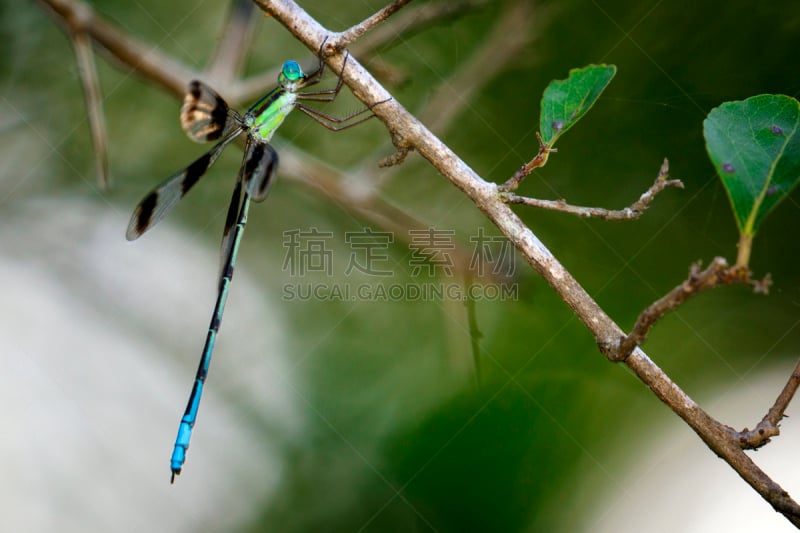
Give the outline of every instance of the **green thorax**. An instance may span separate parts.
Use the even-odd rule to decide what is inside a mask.
[[[297,97],[296,92],[300,87],[305,79],[305,75],[295,61],[286,61],[278,77],[278,85],[249,108],[244,118],[245,122],[250,127],[250,134],[259,139],[268,142],[293,108]]]

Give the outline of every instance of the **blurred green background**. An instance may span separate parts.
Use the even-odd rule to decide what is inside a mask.
[[[635,450],[656,425],[689,431],[625,368],[607,363],[580,322],[518,256],[514,263],[518,301],[476,301],[481,350],[477,380],[463,302],[280,300],[284,286],[297,283],[384,283],[368,277],[343,276],[348,257],[345,232],[383,229],[291,180],[281,179],[265,204],[253,208],[239,263],[263,285],[261,293],[233,292],[229,311],[248,299],[265,299],[282,315],[250,318],[279,322],[304,428],[299,438],[285,438],[244,405],[238,423],[256,427],[259,442],[279,442],[282,472],[270,497],[251,501],[255,485],[227,485],[248,510],[225,527],[243,531],[573,531],[585,526],[590,498],[618,486],[627,450]],[[522,184],[520,194],[614,209],[629,205],[652,183],[664,156],[687,189],[663,191],[640,221],[611,223],[525,208],[514,209],[609,314],[626,330],[643,308],[682,280],[692,262],[720,255],[735,260],[737,234],[727,197],[705,153],[701,122],[714,105],[763,93],[800,94],[800,11],[793,2],[733,2],[531,2],[530,43],[466,103],[441,138],[487,181],[503,182],[535,154],[539,99],[548,82],[588,63],[615,63],[618,75],[589,114],[559,141],[558,154]],[[113,190],[103,194],[95,185],[92,150],[74,56],[63,31],[35,2],[2,2],[3,53],[0,57],[2,140],[6,147],[0,193],[3,224],[24,232],[19,206],[43,198],[56,199],[65,211],[48,214],[58,221],[76,199],[121,216],[117,234],[123,239],[125,220],[144,193],[202,152],[179,130],[178,101],[116,63],[98,59],[106,115]],[[751,266],[758,277],[770,271],[775,282],[769,297],[755,296],[744,287],[723,288],[701,295],[659,323],[643,348],[697,402],[744,385],[752,375],[772,367],[790,368],[798,354],[800,310],[800,242],[791,230],[800,218],[797,191],[768,218],[755,240]],[[463,16],[399,37],[377,52],[377,60],[401,73],[402,83],[386,87],[411,113],[420,108],[483,43],[510,2],[492,2]],[[212,54],[229,2],[94,0],[96,12],[163,53],[200,70]],[[414,153],[379,194],[428,226],[455,231],[455,242],[467,250],[478,228],[499,234],[466,198]],[[291,143],[342,172],[357,167],[376,183],[389,171],[377,169],[378,160],[392,153],[380,122],[332,135],[299,113],[290,116],[276,137],[276,148]],[[233,146],[167,222],[202,244],[212,265],[240,152]],[[301,280],[284,269],[284,231],[313,228],[332,233],[333,278],[317,274]],[[254,74],[292,57],[309,66],[314,58],[272,19],[261,19],[246,69]],[[322,25],[338,31],[373,13],[382,1],[303,2]],[[175,332],[186,343],[163,347],[167,354],[181,350],[177,399],[187,394],[206,319]],[[195,483],[193,469],[226,471],[226,459],[204,466],[194,454],[208,429],[202,413],[185,471],[169,494]],[[398,239],[388,250],[393,266],[392,283],[412,283],[409,247]],[[166,479],[170,434],[152,451],[164,465],[152,478]],[[185,289],[200,296],[209,315],[214,281]],[[215,354],[216,361],[235,359],[243,334]],[[127,415],[130,424],[146,426],[149,412],[137,412],[135,401]],[[166,309],[155,292],[150,313],[181,314],[181,308]],[[180,529],[207,530],[190,516]],[[183,399],[166,413],[177,423]],[[233,332],[233,318],[227,318],[220,337]],[[228,383],[228,399],[237,405],[236,386]],[[180,286],[181,279],[140,280]],[[135,443],[115,442],[117,455]],[[350,95],[339,111],[357,108]],[[208,389],[222,385],[211,372]],[[462,283],[442,274],[434,281]]]

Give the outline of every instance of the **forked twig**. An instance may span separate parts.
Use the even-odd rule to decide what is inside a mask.
[[[748,269],[739,267],[729,267],[727,261],[721,257],[715,257],[705,270],[701,270],[700,261],[691,265],[689,277],[682,283],[658,300],[646,308],[639,316],[630,334],[626,336],[621,340],[616,348],[607,350],[607,354],[612,361],[623,361],[629,357],[635,347],[641,345],[656,322],[669,312],[677,308],[693,295],[703,290],[714,288],[721,285],[739,283],[748,284],[754,287],[754,292],[766,294],[771,283],[769,274],[762,280],[753,280]]]
[[[556,200],[545,200],[520,196],[510,192],[501,192],[500,196],[503,201],[513,204],[521,204],[533,207],[548,209],[576,215],[583,217],[614,221],[638,219],[650,205],[656,195],[668,187],[684,188],[682,181],[677,179],[668,179],[668,161],[665,157],[658,175],[652,186],[644,192],[632,205],[619,210],[612,210],[604,208],[568,205],[564,199]]]
[[[764,417],[753,430],[745,428],[741,431],[734,433],[734,437],[743,449],[757,449],[763,446],[769,442],[771,438],[780,434],[780,422],[785,416],[785,411],[797,390],[800,385],[800,359],[796,365],[786,384],[773,405]]]

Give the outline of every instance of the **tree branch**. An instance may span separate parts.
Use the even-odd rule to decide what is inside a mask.
[[[375,113],[386,125],[394,139],[399,139],[420,153],[438,171],[467,195],[484,214],[506,235],[532,267],[546,280],[593,334],[601,350],[611,361],[609,347],[615,346],[624,335],[622,331],[509,207],[503,202],[496,184],[486,182],[422,124],[406,111],[398,101],[393,99],[373,109]],[[800,506],[747,456],[722,425],[707,414],[683,391],[640,349],[636,349],[623,361],[655,395],[687,423],[714,452],[728,462],[740,476],[779,512],[783,513],[793,524],[800,526]],[[254,0],[310,49],[316,48],[328,32],[291,0]],[[386,100],[392,96],[352,57],[344,72],[344,80],[358,98],[367,105]],[[327,59],[332,68],[341,69],[343,57],[339,54]]]
[[[460,64],[449,78],[442,81],[422,109],[417,112],[421,122],[427,124],[432,131],[444,132],[449,128],[463,108],[469,105],[473,95],[481,90],[506,68],[519,54],[525,45],[535,38],[535,31],[531,31],[530,27],[534,19],[534,11],[528,3],[509,3],[504,9],[487,38]],[[393,143],[399,150],[379,163],[381,167],[391,167],[403,162],[411,148],[400,140]],[[393,179],[397,172],[388,171],[380,174],[380,183],[384,186]],[[441,15],[445,13],[432,13],[434,6],[426,11],[429,16]],[[454,91],[454,86],[458,88],[457,95]],[[453,6],[447,5],[452,10],[457,4]],[[406,15],[411,9],[402,14]]]
[[[395,68],[391,68],[384,64],[375,65],[374,58],[378,49],[385,47],[400,36],[407,36],[411,33],[440,22],[445,22],[466,12],[487,5],[490,0],[441,0],[437,2],[428,2],[409,6],[393,15],[386,24],[377,26],[362,38],[352,43],[351,53],[370,65],[373,70],[381,70],[383,79],[393,77],[392,83],[396,85],[403,81],[404,75]],[[264,87],[273,84],[279,72],[279,67],[266,72],[257,74],[240,81],[231,87],[231,93],[239,102],[260,96]]]

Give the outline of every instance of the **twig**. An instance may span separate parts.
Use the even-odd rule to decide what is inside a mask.
[[[182,98],[188,81],[197,77],[197,73],[178,62],[160,53],[157,48],[147,46],[140,41],[127,35],[117,27],[96,16],[90,6],[81,0],[38,0],[52,10],[71,32],[84,32],[100,45],[115,58],[124,64],[131,66],[137,74],[154,82],[176,96]]]
[[[107,145],[107,134],[105,118],[102,105],[102,97],[90,37],[83,31],[72,31],[71,35],[83,91],[93,145],[98,182],[101,188],[107,191],[111,186],[108,170]]]
[[[534,169],[542,167],[546,164],[550,153],[554,153],[558,150],[551,147],[549,144],[545,143],[540,133],[537,130],[536,135],[539,146],[536,156],[530,161],[524,165],[507,181],[497,188],[502,193],[507,193],[516,190],[524,178],[528,176]]]
[[[231,5],[229,13],[216,48],[215,53],[207,69],[207,78],[217,86],[227,86],[237,78],[241,71],[245,61],[258,19],[256,15],[260,13],[251,0],[234,0]]]
[[[462,14],[490,4],[490,0],[442,0],[438,2],[427,2],[410,6],[392,18],[389,24],[377,27],[355,43],[352,49],[354,56],[371,58],[375,50],[383,48],[393,41],[397,41],[399,36],[406,38],[411,34],[434,25],[440,22],[448,22]]]
[[[555,200],[545,200],[520,196],[510,192],[500,192],[501,199],[512,204],[521,204],[533,207],[553,210],[588,218],[595,218],[612,221],[629,220],[637,219],[641,216],[658,193],[670,186],[684,188],[682,181],[677,179],[671,180],[666,179],[668,174],[668,161],[665,157],[658,176],[652,186],[640,196],[638,200],[629,206],[619,210],[611,210],[603,208],[594,207],[574,206],[566,203],[565,199]]]
[[[108,190],[110,185],[109,181],[107,151],[107,135],[100,88],[89,31],[93,24],[93,14],[89,6],[80,2],[69,2],[40,0],[65,28],[72,43],[77,65],[89,121],[90,133],[94,147],[95,162],[99,185],[103,190]]]
[[[533,21],[534,10],[532,3],[526,2],[509,3],[494,26],[490,34],[471,56],[459,64],[455,72],[436,89],[424,109],[416,114],[433,132],[441,133],[452,124],[459,112],[474,99],[474,95],[489,83],[514,60],[518,59],[519,55],[535,34],[529,29]]]
[[[428,101],[425,107],[419,111],[420,121],[427,124],[432,131],[445,131],[457,117],[459,112],[471,101],[472,95],[478,92],[506,67],[518,54],[525,44],[533,38],[533,33],[528,29],[533,17],[533,11],[528,3],[523,2],[509,5],[495,25],[490,35],[474,53],[462,63],[455,74],[443,82]],[[404,161],[412,147],[395,138],[393,133],[392,140],[398,152],[385,158],[379,164],[382,168],[398,165]],[[381,184],[385,186],[393,177],[394,173],[384,173],[381,177]],[[444,16],[448,11],[442,10],[428,15]],[[453,87],[458,87],[458,95],[453,95]]]
[[[403,144],[396,144],[397,150],[392,154],[383,158],[379,161],[378,166],[382,168],[386,168],[398,165],[404,162],[408,155],[414,148]]]
[[[465,303],[467,315],[471,349],[473,358],[476,385],[480,386],[482,381],[481,372],[481,357],[480,340],[483,335],[478,327],[475,299],[470,297],[470,288],[473,284],[472,274],[467,271],[464,280],[466,298]]]
[[[331,44],[333,44],[337,50],[342,50],[366,33],[381,23],[408,4],[412,0],[394,0],[393,2],[361,22],[338,34]]]
[[[736,266],[748,267],[754,235],[748,232],[741,232],[739,240],[737,244],[737,257]]]
[[[784,414],[787,407],[794,395],[800,385],[800,359],[796,365],[786,384],[773,405],[764,417],[752,431],[745,428],[741,431],[734,434],[740,446],[744,449],[757,449],[763,446],[769,442],[771,438],[780,434],[780,430],[779,426],[782,419],[788,415]]]
[[[607,354],[612,361],[623,361],[629,356],[636,346],[641,345],[656,322],[669,312],[675,309],[695,293],[725,284],[743,283],[752,285],[757,293],[766,293],[771,282],[769,274],[762,280],[753,280],[748,269],[735,266],[730,269],[727,262],[723,257],[715,257],[705,270],[700,271],[700,261],[691,265],[688,279],[673,289],[663,297],[646,308],[639,316],[630,334],[624,337],[619,343],[617,349],[610,349]]]

